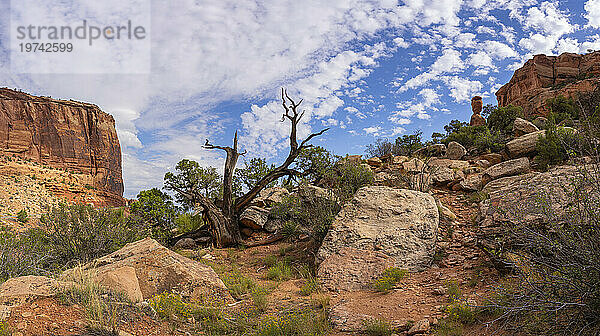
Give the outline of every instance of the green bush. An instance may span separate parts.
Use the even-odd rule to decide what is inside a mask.
[[[303,149],[297,158],[295,164],[295,168],[304,174],[303,178],[310,183],[317,183],[325,176],[327,172],[333,168],[335,161],[334,156],[328,151],[322,147],[318,146]]]
[[[540,135],[536,144],[537,157],[535,157],[535,161],[541,169],[546,170],[551,165],[559,164],[570,158],[578,155],[582,150],[583,141],[571,129],[556,127],[555,123],[549,122],[549,126],[544,135],[546,136]]]
[[[383,320],[377,319],[372,319],[370,320],[364,321],[364,331],[366,335],[373,336],[390,336],[394,333],[390,323]]]
[[[512,129],[514,121],[518,117],[522,118],[524,116],[522,108],[517,106],[510,105],[505,107],[499,107],[491,108],[487,120],[487,126],[491,131],[495,132],[499,132],[504,135],[508,135],[512,134]]]
[[[347,200],[353,197],[357,190],[365,186],[372,185],[374,181],[374,176],[372,171],[368,168],[358,163],[349,162],[345,160],[339,160],[332,170],[327,171],[323,179],[324,181],[324,185],[334,190],[334,192],[341,201]]]
[[[393,267],[385,270],[378,278],[374,280],[373,285],[374,289],[379,292],[386,293],[393,289],[397,283],[407,276],[408,272],[405,270]]]
[[[376,142],[367,146],[366,152],[373,157],[381,157],[389,155],[398,155],[411,156],[416,151],[425,146],[422,140],[422,132],[417,130],[413,134],[407,135],[403,135],[395,139],[393,143],[386,139],[377,139]]]
[[[26,223],[28,220],[28,214],[26,210],[24,209],[17,213],[17,220],[22,223]]]
[[[8,231],[0,230],[0,284],[10,278],[27,275],[48,275],[52,272],[46,270],[51,254],[50,249],[44,241],[44,233],[38,229],[32,229],[18,234]]]

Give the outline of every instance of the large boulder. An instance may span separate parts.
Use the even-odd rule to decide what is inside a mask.
[[[462,190],[469,191],[477,191],[481,190],[482,186],[482,174],[480,173],[475,173],[477,174],[472,174],[467,176],[464,180],[462,180],[459,184]]]
[[[569,194],[582,174],[577,166],[557,166],[545,172],[533,172],[521,175],[501,178],[489,183],[484,187],[483,192],[488,195],[487,199],[480,203],[479,228],[480,242],[487,242],[490,248],[496,249],[496,238],[503,237],[502,229],[507,225],[522,225],[533,226],[545,221],[550,216],[554,221],[562,216],[571,201]]]
[[[286,188],[280,187],[273,187],[262,190],[252,203],[260,207],[269,207],[275,204],[283,202],[285,198],[289,196],[289,192]]]
[[[520,118],[516,118],[513,124],[513,132],[516,137],[531,133],[539,131],[539,128],[532,123],[524,119]]]
[[[454,160],[459,160],[463,158],[467,153],[467,152],[464,146],[463,147],[460,143],[453,141],[448,144],[446,157],[447,156],[449,159]]]
[[[143,299],[148,299],[165,291],[176,291],[184,295],[196,298],[210,296],[218,297],[228,301],[233,300],[224,284],[211,267],[202,263],[192,260],[172,251],[150,238],[147,238],[128,244],[119,250],[108,255],[95,260],[83,266],[81,271],[90,272],[99,280],[100,284],[110,288],[128,293],[135,298],[135,287],[139,287]],[[64,271],[62,278],[69,279],[77,269]],[[131,272],[132,267],[135,272]]]
[[[414,271],[426,269],[431,263],[436,243],[439,220],[439,215],[435,200],[431,195],[411,190],[393,188],[382,186],[369,186],[359,189],[351,201],[345,204],[335,219],[317,254],[318,274],[328,288],[341,290],[364,287],[373,280],[371,261],[377,259],[382,261],[375,263],[380,268],[389,265]],[[355,265],[349,269],[344,267],[351,264]],[[340,270],[336,274],[332,269]]]
[[[545,136],[545,130],[541,130],[523,135],[514,139],[510,141],[506,144],[506,148],[509,154],[512,158],[516,158],[528,155],[535,152],[537,142],[540,136]]]
[[[443,144],[434,144],[419,149],[412,154],[416,156],[437,157],[441,157],[446,155],[447,147]]]
[[[497,164],[490,167],[483,172],[483,182],[484,184],[490,181],[497,179],[501,177],[511,176],[525,173],[530,171],[530,163],[527,157],[522,158],[514,159]]]
[[[324,200],[335,201],[336,197],[332,190],[319,187],[312,185],[308,185],[304,184],[299,186],[294,190],[293,195],[300,197],[304,201],[311,203],[315,203]]]
[[[251,206],[244,211],[240,217],[240,221],[243,226],[250,228],[255,230],[262,229],[267,221],[269,213],[269,210],[264,209],[256,206]]]

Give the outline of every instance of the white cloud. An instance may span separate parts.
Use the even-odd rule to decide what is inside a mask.
[[[484,85],[480,82],[475,80],[471,80],[457,76],[446,76],[442,79],[448,86],[450,90],[450,96],[457,102],[461,103],[465,103],[469,101],[474,96],[481,93]]]
[[[585,3],[584,8],[586,12],[585,17],[588,21],[588,25],[594,28],[600,28],[600,0],[590,0]]]
[[[441,56],[440,55],[431,66],[429,72],[424,72],[408,80],[399,88],[398,92],[402,92],[423,86],[431,80],[444,73],[453,73],[463,69],[465,65],[461,58],[461,53],[454,49],[449,48],[444,50]]]
[[[398,38],[394,38],[393,41],[397,47],[398,46],[400,48],[408,48],[410,45],[410,43],[406,41],[401,37],[396,37]]]

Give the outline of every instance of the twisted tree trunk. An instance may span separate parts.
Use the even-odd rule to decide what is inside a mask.
[[[291,121],[290,144],[290,151],[285,161],[258,181],[256,185],[241,197],[233,200],[233,176],[238,159],[240,155],[246,155],[246,150],[242,153],[238,152],[238,139],[236,131],[232,147],[214,146],[207,139],[204,148],[208,149],[217,149],[224,150],[227,154],[224,171],[223,186],[223,198],[221,207],[217,206],[213,201],[205,197],[200,197],[200,205],[204,218],[210,223],[210,231],[218,247],[240,244],[242,240],[239,225],[239,218],[244,210],[248,208],[256,196],[272,182],[282,177],[289,176],[295,177],[302,175],[299,171],[289,168],[303,149],[313,146],[307,143],[315,137],[323,134],[328,128],[322,130],[309,136],[299,144],[297,140],[297,126],[305,112],[298,113],[298,109],[303,100],[296,102],[289,97],[286,91],[282,88],[282,105],[285,112],[282,118],[282,122],[287,119]]]

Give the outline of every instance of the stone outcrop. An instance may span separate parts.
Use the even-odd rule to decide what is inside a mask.
[[[532,123],[524,119],[520,118],[516,118],[513,124],[513,132],[516,137],[518,137],[527,134],[539,131],[538,127]]]
[[[479,221],[480,233],[480,241],[487,247],[496,249],[496,239],[502,236],[504,228],[508,225],[521,225],[534,226],[549,220],[555,221],[563,216],[571,201],[569,194],[582,174],[577,166],[557,166],[546,172],[533,172],[521,175],[501,178],[488,183],[482,191],[488,195],[488,199],[480,203]]]
[[[482,126],[486,124],[485,118],[483,118],[480,114],[482,110],[483,106],[482,97],[478,96],[474,96],[471,100],[472,111],[473,113],[470,120],[470,126]]]
[[[540,136],[545,136],[546,132],[545,130],[542,130],[530,133],[518,137],[510,141],[506,145],[506,149],[511,158],[516,158],[526,156],[532,154],[536,151],[536,146]],[[565,127],[561,127],[562,130],[574,132],[575,131],[573,128]]]
[[[267,221],[269,213],[269,210],[264,209],[256,206],[251,206],[244,211],[241,216],[240,219],[241,224],[244,226],[254,230],[262,229]]]
[[[139,299],[139,292],[144,300],[166,291],[176,291],[193,298],[212,296],[221,298],[230,302],[231,297],[224,284],[211,267],[202,263],[192,260],[172,251],[150,238],[146,238],[129,244],[119,250],[83,266],[84,271],[93,272],[101,284],[113,289],[126,292],[133,299]],[[66,279],[70,278],[75,270],[67,270],[62,276]]]
[[[99,109],[96,105],[72,101],[59,100],[43,97],[39,97],[0,87],[0,155],[17,156],[44,165],[90,176],[91,187],[95,188],[105,201],[103,205],[124,205],[120,146],[115,127],[115,121],[113,117]],[[60,196],[61,190],[54,190]]]
[[[526,116],[535,115],[546,115],[548,111],[545,105],[547,100],[561,95],[570,97],[578,93],[592,91],[600,85],[600,50],[584,55],[569,53],[564,53],[559,56],[536,55],[525,63],[523,67],[515,71],[511,80],[497,91],[496,95],[499,106],[515,105],[523,108]]]
[[[495,180],[501,177],[511,176],[525,173],[529,172],[530,168],[530,163],[528,157],[524,157],[503,162],[490,167],[483,172],[483,185],[490,181]]]
[[[453,141],[448,144],[446,156],[450,159],[455,160],[459,160],[463,158],[467,153],[466,149],[460,143]]]
[[[318,275],[322,284],[327,288],[341,290],[364,287],[373,280],[372,274],[376,273],[374,268],[383,268],[389,265],[410,270],[422,270],[430,265],[435,249],[439,219],[439,214],[435,200],[431,195],[406,189],[398,189],[382,186],[370,186],[359,189],[352,200],[344,205],[341,211],[336,217],[317,254]],[[354,265],[350,269],[346,265]]]

